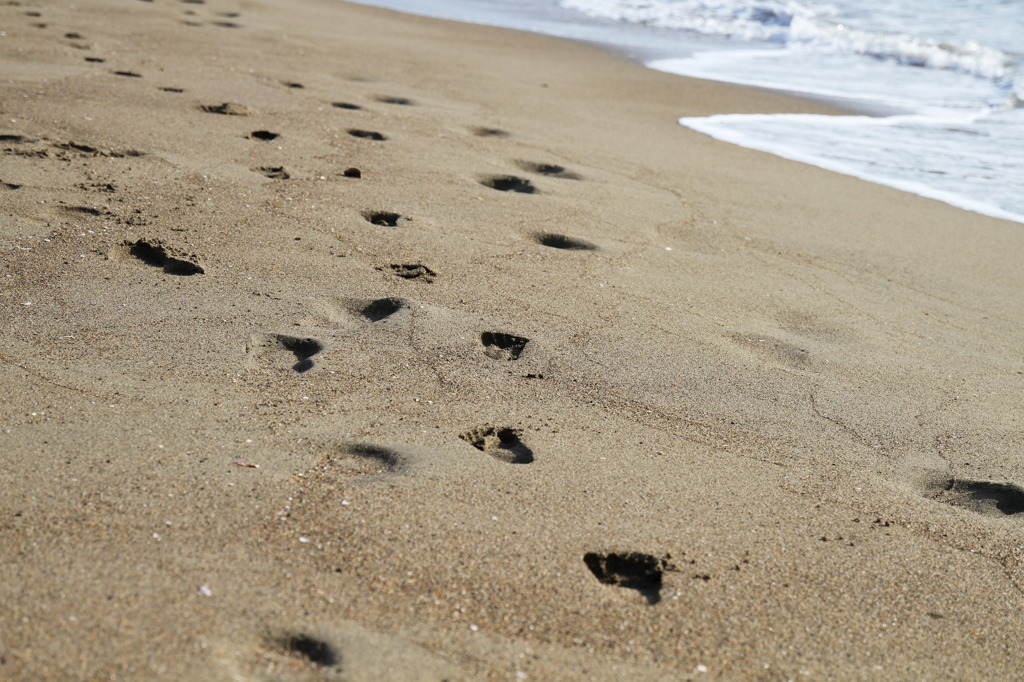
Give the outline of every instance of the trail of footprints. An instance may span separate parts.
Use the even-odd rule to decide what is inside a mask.
[[[582,558],[585,566],[598,583],[638,591],[651,604],[658,604],[665,574],[677,570],[668,557],[629,551],[617,552],[586,552]],[[1024,515],[1024,489],[1014,484],[951,478],[922,490],[924,497],[986,515],[1008,517]],[[326,346],[315,338],[273,333],[252,335],[246,351],[261,362],[304,374],[315,368]],[[457,434],[459,439],[476,450],[506,464],[531,464],[535,454],[523,441],[521,428],[485,424]],[[118,260],[130,260],[173,276],[201,275],[205,272],[192,255],[178,253],[158,240],[125,241],[111,253]],[[61,143],[33,140],[17,134],[0,134],[3,154],[41,157],[74,155],[120,157],[142,155],[134,150],[104,150],[74,142]],[[341,668],[341,657],[329,643],[302,632],[276,637],[267,643],[290,656],[324,670]],[[501,362],[515,362],[526,350],[531,340],[514,334],[487,330],[479,335],[482,356]],[[349,447],[347,453],[374,468],[393,473],[402,470],[404,459],[392,449],[360,443]],[[530,240],[543,247],[570,252],[594,252],[600,248],[586,239],[542,230],[529,235]],[[497,192],[528,195],[541,193],[532,180],[512,174],[478,175],[478,183]],[[411,307],[404,298],[385,297],[363,303],[355,312],[370,323],[380,323]],[[546,178],[581,181],[582,176],[558,164],[518,159],[512,162],[519,170]],[[404,280],[430,284],[439,275],[424,263],[395,263],[376,268]],[[257,117],[261,112],[247,105],[229,101],[197,106],[202,113],[231,117]],[[389,210],[366,210],[361,216],[372,225],[393,229],[411,218]],[[345,129],[349,136],[368,142],[388,142],[389,136],[376,130],[353,126]],[[242,28],[238,13],[223,13],[207,20],[207,25],[223,28]],[[289,180],[292,174],[283,166],[264,165],[251,170],[273,180]],[[472,127],[467,132],[479,138],[510,139],[510,132],[494,127]],[[416,106],[414,99],[380,94],[372,99],[383,105]],[[257,143],[281,139],[280,133],[258,128],[245,136]],[[330,106],[343,112],[366,112],[362,105],[346,101],[333,101]],[[89,49],[82,34],[66,32],[64,38],[80,49]],[[110,74],[130,79],[143,79],[143,74],[130,69],[113,69]],[[188,26],[204,26],[196,10],[185,10]],[[14,192],[22,185],[3,180],[0,189]],[[362,171],[350,167],[341,173],[344,177],[359,178]],[[289,89],[303,89],[302,83],[286,81],[280,84]],[[85,56],[87,63],[104,64],[104,57]],[[183,93],[182,87],[159,87],[162,92]],[[203,5],[205,0],[180,0],[187,5]],[[27,11],[26,16],[40,18],[39,11]],[[47,28],[46,22],[35,22],[37,28]]]

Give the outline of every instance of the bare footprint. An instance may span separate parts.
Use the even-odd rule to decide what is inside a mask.
[[[482,332],[481,337],[481,343],[484,348],[484,354],[494,359],[513,361],[518,359],[529,342],[527,338],[499,332]]]
[[[251,337],[248,346],[248,352],[252,355],[274,364],[284,364],[291,361],[289,357],[296,361],[290,366],[296,373],[305,373],[314,367],[314,357],[321,353],[324,347],[318,340],[308,337],[298,337],[282,334],[258,334]]]
[[[404,309],[409,307],[408,303],[402,299],[389,297],[374,300],[368,303],[357,305],[358,314],[359,314],[371,322],[378,322],[386,319]]]
[[[564,179],[580,180],[581,176],[573,172],[569,171],[561,165],[553,164],[541,163],[519,160],[515,164],[525,171],[542,175]]]
[[[479,180],[480,184],[498,191],[528,194],[533,194],[537,193],[536,187],[527,179],[509,175],[500,175],[496,176],[488,176],[484,177]]]
[[[636,552],[589,552],[584,555],[583,559],[587,567],[598,581],[604,584],[637,590],[653,605],[659,602],[664,573],[669,570],[674,570],[669,557],[657,558],[648,554]]]
[[[459,438],[468,443],[478,450],[487,454],[501,461],[512,464],[528,464],[534,461],[533,452],[520,439],[521,431],[513,428],[485,425],[460,434]]]
[[[370,210],[361,212],[364,219],[374,225],[390,227],[396,227],[400,219],[411,220],[411,219],[395,212]]]
[[[412,280],[428,283],[432,283],[436,277],[437,273],[425,265],[417,263],[411,264],[391,264],[389,267],[394,275],[403,279]]]
[[[934,480],[924,487],[923,493],[927,498],[958,507],[986,516],[997,517],[1015,516],[1024,513],[1024,488],[1011,483],[1002,483],[949,477],[943,480]]]
[[[599,248],[594,244],[586,240],[561,234],[549,232],[538,232],[531,235],[532,240],[538,244],[552,248],[564,250],[583,251],[595,251]]]
[[[157,240],[149,241],[140,239],[134,242],[125,242],[111,253],[111,257],[116,260],[133,259],[149,266],[162,269],[166,274],[178,276],[190,276],[205,273],[204,269],[194,262],[171,255],[168,248]]]
[[[357,129],[347,129],[348,134],[354,137],[376,141],[386,141],[388,138],[380,132]]]
[[[208,113],[233,116],[251,116],[257,114],[258,111],[250,107],[240,104],[232,102],[226,102],[216,105],[200,105],[199,109]]]

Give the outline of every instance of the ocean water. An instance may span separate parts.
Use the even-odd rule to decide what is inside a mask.
[[[784,115],[729,115],[679,119],[680,124],[724,141],[764,151],[936,199],[981,213],[1024,223],[1024,0],[561,0],[359,0],[407,12],[533,31],[605,44],[660,71],[764,87],[835,101],[863,114],[846,116]]]

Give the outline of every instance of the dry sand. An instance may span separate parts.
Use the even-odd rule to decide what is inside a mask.
[[[708,139],[674,124],[681,114],[828,110],[771,93],[657,74],[590,47],[524,34],[415,18],[326,0],[13,0],[0,4],[0,386],[0,679],[349,680],[1007,679],[1019,677],[1024,653],[1024,441],[1021,424],[1024,227]]]

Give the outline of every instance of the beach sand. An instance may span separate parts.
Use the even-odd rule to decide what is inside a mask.
[[[0,679],[353,680],[1009,679],[1019,676],[1024,645],[1024,438],[1021,427],[1024,228],[711,139],[676,125],[677,117],[725,112],[830,111],[826,106],[763,91],[654,73],[590,46],[508,31],[429,20],[327,0],[10,0],[0,6],[0,563]]]

